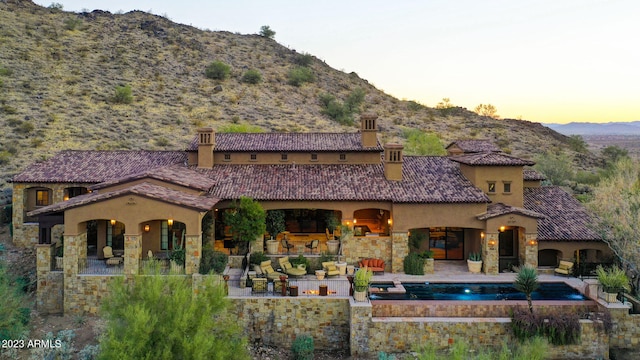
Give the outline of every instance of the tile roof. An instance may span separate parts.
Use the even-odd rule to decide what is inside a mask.
[[[224,199],[233,199],[244,195],[259,200],[352,200],[391,201],[403,203],[486,203],[490,200],[481,190],[475,187],[460,173],[459,166],[445,157],[419,157],[405,156],[402,181],[388,181],[384,176],[384,164],[328,164],[306,165],[283,164],[265,165],[217,165],[205,172],[216,184],[211,192],[214,196]]]
[[[545,215],[541,213],[523,208],[511,206],[501,203],[496,203],[488,206],[486,212],[477,216],[477,219],[482,221],[499,216],[510,214],[517,214],[535,218],[540,219],[545,218]]]
[[[214,184],[214,181],[202,175],[201,172],[177,165],[167,166],[150,169],[136,174],[104,182],[91,186],[90,189],[95,190],[115,185],[145,178],[150,178],[179,185],[185,187],[203,191],[209,191]]]
[[[447,149],[455,144],[459,148],[465,153],[495,152],[501,152],[500,148],[490,141],[486,140],[471,139],[467,140],[458,140],[453,142],[446,147]]]
[[[182,151],[97,151],[68,150],[60,152],[48,160],[32,164],[13,178],[13,182],[71,183],[98,183],[132,175],[161,166],[183,163],[187,162],[187,154]]]
[[[362,147],[361,133],[356,133],[216,133],[214,151],[219,152],[330,152],[343,151],[380,152],[384,150],[378,141],[376,147]],[[196,151],[198,138],[194,137],[187,150],[190,151]]]
[[[467,165],[474,166],[531,166],[536,164],[532,161],[518,158],[501,153],[474,153],[470,154],[449,157],[451,160],[457,162]]]
[[[141,183],[130,187],[103,193],[97,191],[72,198],[68,200],[37,209],[28,213],[28,217],[48,213],[54,213],[81,206],[88,204],[133,194],[177,205],[191,208],[202,211],[208,211],[220,200],[210,195],[202,196],[196,195],[180,191],[149,183]]]
[[[523,179],[526,181],[541,181],[546,180],[546,177],[541,173],[531,168],[524,168],[523,171]]]
[[[594,223],[594,218],[581,203],[570,194],[558,187],[554,186],[544,186],[533,188],[524,188],[524,207],[530,210],[545,214],[547,217],[538,221],[538,240],[583,241],[598,241],[602,238],[589,226]]]

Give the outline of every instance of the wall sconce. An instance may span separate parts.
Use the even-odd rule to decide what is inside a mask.
[[[388,219],[388,221],[387,219],[388,225],[392,225],[392,219]]]
[[[150,230],[150,226],[149,224],[145,224],[144,226],[144,230],[145,232],[149,232]]]
[[[530,240],[529,240],[528,244],[532,246],[537,245],[537,240],[533,239],[532,239]]]
[[[69,196],[68,195],[64,195],[63,200],[64,201],[68,201],[69,200]]]
[[[488,244],[490,247],[494,247],[496,245],[496,241],[492,239],[488,241]]]
[[[354,219],[353,222],[355,225],[357,223],[357,219]]]
[[[485,233],[483,232],[482,231],[480,235],[481,239],[484,239],[485,237]]]
[[[113,227],[116,223],[116,220],[115,219],[111,219],[110,222],[110,223]]]
[[[172,226],[173,224],[173,219],[168,219],[167,222],[168,226]]]
[[[499,229],[500,232],[504,232],[506,228],[505,226],[500,226]]]

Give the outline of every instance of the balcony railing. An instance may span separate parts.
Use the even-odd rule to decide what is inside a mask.
[[[293,296],[313,298],[334,297],[348,297],[350,292],[350,283],[346,278],[342,278],[318,280],[311,276],[307,276],[299,279],[290,278],[285,282],[286,290],[285,292],[286,296]],[[233,297],[250,296],[257,296],[261,297],[268,296],[282,296],[281,280],[270,281],[258,280],[263,284],[256,284],[251,280],[239,280],[235,279],[228,281],[228,295]],[[323,286],[327,288],[322,289]]]

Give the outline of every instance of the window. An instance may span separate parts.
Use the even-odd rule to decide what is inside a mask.
[[[282,153],[281,156],[281,161],[287,161],[288,159],[288,154],[286,153]]]
[[[488,193],[495,193],[496,191],[496,183],[494,182],[489,182],[488,185]]]
[[[311,161],[317,161],[318,159],[318,154],[316,153],[311,153]]]
[[[162,221],[161,226],[161,250],[167,250],[169,249],[168,244],[168,234],[169,234],[167,221]]]
[[[346,161],[346,153],[340,153],[339,156],[339,160],[342,161]]]
[[[36,193],[36,206],[45,206],[49,205],[49,191],[47,190],[37,190]]]
[[[255,153],[251,153],[250,156],[250,161],[257,161],[257,154]]]
[[[511,183],[509,182],[504,182],[503,187],[504,187],[503,190],[504,193],[511,193]]]
[[[231,161],[231,154],[227,153],[225,153],[224,156],[224,161]]]

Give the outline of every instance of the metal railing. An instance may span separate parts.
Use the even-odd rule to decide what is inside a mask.
[[[79,259],[78,274],[87,275],[119,275],[124,273],[124,267],[123,263],[116,265],[107,265],[106,261],[101,259],[88,258],[84,259]]]

